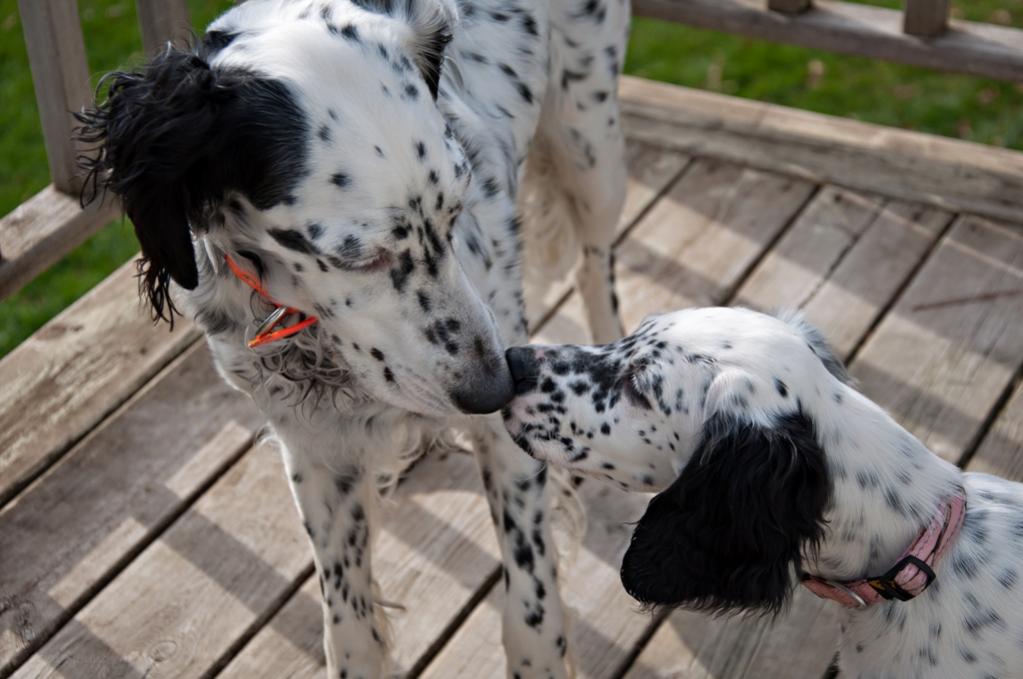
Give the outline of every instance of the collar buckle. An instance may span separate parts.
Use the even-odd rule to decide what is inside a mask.
[[[926,562],[911,554],[905,556],[893,567],[880,577],[868,579],[868,583],[879,595],[888,600],[908,601],[926,590],[935,579],[936,575],[933,570]],[[917,574],[924,574],[925,582],[914,588],[915,592],[910,592],[903,588],[897,580],[910,565],[918,570],[916,574],[907,574],[902,578],[904,582],[909,582],[915,579]]]

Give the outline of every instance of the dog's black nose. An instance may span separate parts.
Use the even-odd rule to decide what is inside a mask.
[[[515,387],[515,394],[520,395],[532,390],[536,386],[540,371],[540,363],[536,357],[534,351],[528,347],[512,347],[506,351],[505,356]]]
[[[451,391],[450,396],[456,407],[463,412],[469,414],[486,414],[498,411],[506,405],[514,396],[514,385],[508,370],[503,370],[500,374],[476,381],[464,387]]]
[[[514,382],[506,361],[501,360],[499,350],[488,356],[481,356],[474,375],[449,393],[454,405],[466,414],[487,414],[501,410],[514,396]]]

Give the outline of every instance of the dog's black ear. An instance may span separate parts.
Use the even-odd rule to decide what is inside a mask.
[[[195,289],[198,280],[190,226],[201,227],[230,190],[241,191],[262,207],[281,199],[286,192],[279,180],[297,181],[303,164],[305,120],[283,84],[239,69],[214,70],[200,53],[169,48],[138,71],[111,73],[99,85],[107,91],[103,102],[78,114],[78,138],[92,148],[80,161],[88,173],[82,194],[83,203],[88,203],[108,189],[120,198],[141,245],[140,288],[149,301],[156,317],[172,321],[175,310],[167,292],[170,278],[185,289]]]
[[[707,611],[754,610],[773,614],[781,610],[794,585],[793,574],[803,555],[816,549],[825,527],[823,516],[832,492],[825,459],[810,419],[801,413],[780,417],[773,427],[766,428],[726,415],[713,415],[706,424],[702,443],[675,483],[653,498],[636,528],[622,565],[621,578],[628,593],[642,603],[653,606],[682,606]]]
[[[417,66],[433,98],[437,99],[445,48],[452,39],[453,24],[457,19],[457,10],[451,0],[404,0],[406,16],[413,30],[413,35],[411,48]]]

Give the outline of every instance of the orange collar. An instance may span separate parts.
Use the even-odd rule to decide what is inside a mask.
[[[225,259],[228,266],[236,277],[251,288],[267,301],[275,306],[274,310],[265,318],[257,329],[254,337],[246,343],[251,348],[278,341],[294,335],[317,322],[318,318],[314,316],[305,316],[299,310],[292,307],[283,305],[274,300],[265,290],[257,277],[241,268],[230,255],[225,253]],[[287,317],[297,313],[303,316],[298,322],[275,330]]]

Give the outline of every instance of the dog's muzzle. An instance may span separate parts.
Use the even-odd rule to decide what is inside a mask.
[[[496,412],[505,406],[515,395],[513,378],[505,361],[498,359],[481,364],[477,372],[468,383],[450,391],[450,398],[458,409],[467,414],[486,414]]]

